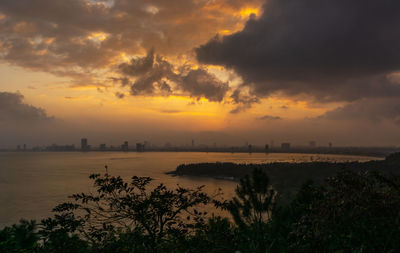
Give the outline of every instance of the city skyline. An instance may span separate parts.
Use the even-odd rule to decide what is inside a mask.
[[[200,143],[196,144],[193,138],[190,143],[182,144],[175,144],[168,142],[161,144],[155,144],[149,141],[142,141],[133,143],[126,140],[119,144],[115,145],[104,143],[95,146],[88,138],[80,138],[80,145],[72,144],[56,144],[41,146],[29,146],[25,144],[19,145],[15,148],[4,149],[0,149],[0,151],[7,152],[81,152],[85,153],[92,152],[136,152],[140,153],[145,152],[168,152],[172,153],[181,152],[223,153],[249,153],[250,156],[253,153],[264,153],[267,155],[275,153],[304,154],[312,154],[316,155],[318,161],[318,154],[335,155],[341,155],[374,157],[379,159],[395,152],[398,152],[399,146],[374,147],[340,146],[334,146],[332,142],[326,144],[318,144],[312,140],[307,143],[298,144],[294,144],[290,142],[275,143],[273,139],[268,143],[261,145],[255,145],[247,141],[240,145],[229,145],[213,143],[209,144]]]

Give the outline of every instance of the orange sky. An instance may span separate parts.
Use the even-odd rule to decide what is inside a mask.
[[[329,121],[316,122],[319,116],[347,103],[338,101],[320,103],[308,98],[307,94],[292,96],[277,92],[264,97],[257,97],[244,87],[240,75],[222,66],[201,64],[196,60],[194,49],[216,36],[224,36],[241,31],[249,19],[257,20],[263,15],[262,0],[241,1],[237,0],[173,0],[129,1],[125,0],[105,1],[84,0],[62,1],[43,0],[39,5],[23,8],[10,4],[0,11],[0,92],[21,94],[25,97],[19,103],[43,109],[48,117],[53,117],[53,124],[65,127],[59,134],[54,130],[49,138],[42,137],[44,127],[34,132],[24,129],[19,121],[0,123],[6,129],[20,129],[10,131],[10,137],[3,140],[3,146],[12,146],[26,138],[17,136],[30,136],[31,144],[49,144],[53,142],[77,142],[82,134],[98,138],[103,134],[110,135],[105,140],[117,143],[126,135],[132,140],[149,140],[161,143],[174,139],[179,143],[185,143],[202,133],[218,133],[225,137],[215,137],[219,143],[240,144],[247,140],[260,144],[271,141],[292,141],[299,144],[306,143],[310,140],[318,140],[323,146],[333,139],[339,144],[348,145],[352,144],[367,145],[360,136],[353,136],[354,126],[363,125],[359,122],[333,123]],[[140,65],[150,56],[154,51],[154,64],[159,64],[148,73],[129,73],[135,64]],[[152,83],[150,88],[138,85],[150,82],[158,72],[166,72],[165,76]],[[397,142],[383,136],[379,145],[393,145]],[[242,101],[236,101],[232,96],[239,88]],[[390,124],[382,128],[392,130],[396,128]],[[336,126],[324,132],[327,125]],[[339,130],[341,135],[333,137]],[[203,142],[211,142],[206,137]]]

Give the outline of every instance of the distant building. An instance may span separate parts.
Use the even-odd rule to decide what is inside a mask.
[[[39,152],[37,151],[42,151],[42,148],[38,146],[36,146],[32,148],[32,151]]]
[[[87,151],[89,149],[88,142],[87,138],[82,138],[81,141],[81,150],[83,151]]]
[[[54,144],[50,146],[48,146],[44,149],[47,151],[56,152],[71,151],[75,151],[75,145],[60,145]]]
[[[136,151],[139,152],[144,152],[144,144],[140,143],[136,143]]]
[[[250,143],[248,146],[248,152],[251,153],[252,153],[252,145]]]
[[[287,150],[291,148],[291,144],[287,142],[281,144],[281,149],[286,150]]]
[[[99,146],[99,150],[104,151],[106,150],[106,144],[100,144]]]
[[[269,145],[267,143],[265,146],[265,152],[268,152],[269,150]]]
[[[26,151],[27,145],[25,144],[23,144],[23,150]]]
[[[191,144],[192,142],[192,149],[195,145],[195,142],[193,138]]]
[[[124,151],[128,151],[129,149],[128,141],[126,141],[121,145],[121,149]]]
[[[329,148],[332,148],[332,143],[330,141],[328,144]]]
[[[314,141],[310,141],[309,144],[310,149],[311,148],[315,148],[316,146],[316,142]]]

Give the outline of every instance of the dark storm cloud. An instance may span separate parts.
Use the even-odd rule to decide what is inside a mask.
[[[235,114],[239,113],[248,109],[255,103],[259,103],[261,101],[255,96],[250,95],[246,94],[242,94],[244,93],[242,89],[238,88],[234,90],[230,97],[232,100],[234,105],[235,103],[237,107],[230,111],[230,113]]]
[[[123,63],[119,65],[120,72],[125,75],[128,75],[136,79],[130,86],[132,95],[177,95],[183,93],[197,99],[204,98],[214,102],[221,102],[224,98],[229,89],[228,84],[219,80],[213,75],[203,68],[194,69],[187,65],[181,68],[177,68],[162,57],[154,54],[154,50],[150,50],[146,56],[134,58],[128,63]]]
[[[31,105],[25,104],[23,101],[24,97],[21,93],[0,92],[0,122],[6,122],[4,123],[13,122],[26,121],[33,122],[37,122],[48,121],[53,120],[53,117],[49,117],[46,112],[42,109]]]
[[[321,101],[351,101],[366,97],[400,96],[400,86],[388,79],[387,75],[400,70],[400,2],[393,0],[335,0],[305,0],[301,1],[285,0],[268,0],[264,6],[264,14],[258,19],[250,19],[242,31],[228,36],[214,38],[206,44],[196,49],[197,58],[202,63],[222,65],[233,69],[242,76],[245,85],[249,86],[253,94],[260,96],[267,96],[277,92],[292,96],[305,94]]]
[[[346,105],[327,112],[318,118],[324,119],[337,120],[348,120],[353,121],[366,120],[373,123],[380,123],[385,120],[394,122],[400,125],[400,100],[397,98],[386,99],[380,98],[374,99],[363,99],[350,103]]]
[[[135,76],[139,75],[144,74],[150,70],[152,69],[154,62],[154,49],[152,49],[147,55],[146,57],[139,58],[135,58],[131,59],[130,63],[124,63],[119,66],[121,72],[127,75]]]
[[[198,98],[203,97],[207,98],[209,101],[220,102],[224,99],[225,95],[229,89],[229,87],[227,83],[222,82],[213,75],[209,73],[203,69],[196,69],[194,70],[190,70],[186,75],[182,75],[181,80],[179,85],[183,91],[189,92],[190,96]]]
[[[165,81],[167,80],[176,82],[180,77],[174,72],[174,66],[166,60],[160,56],[154,54],[154,50],[150,50],[146,56],[133,58],[129,63],[123,63],[119,65],[120,72],[125,75],[127,75],[135,78],[135,80],[130,86],[132,95],[153,95],[159,92],[163,93],[167,92],[168,94],[171,93],[171,86]]]

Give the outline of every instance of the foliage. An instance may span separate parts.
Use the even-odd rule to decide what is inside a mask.
[[[300,192],[298,198],[294,204],[300,214],[293,226],[290,235],[290,239],[292,243],[292,248],[300,252],[321,251],[336,252],[342,250],[353,252],[398,252],[400,248],[400,177],[384,176],[376,172],[357,173],[348,171],[340,171],[336,177],[329,178],[325,187],[318,187],[311,184],[305,186]]]
[[[232,215],[236,223],[240,226],[250,226],[255,224],[259,225],[268,221],[270,217],[275,196],[276,196],[276,192],[269,184],[269,179],[267,175],[260,170],[255,169],[251,176],[247,175],[241,180],[235,191],[237,196],[233,198],[228,205],[228,208]]]
[[[21,253],[34,252],[35,248],[37,248],[38,236],[36,232],[37,225],[35,221],[31,221],[21,220],[19,224],[15,224],[11,227],[7,227],[0,231],[0,252],[7,252],[12,253],[16,252]]]
[[[154,253],[169,240],[171,235],[176,237],[191,234],[197,226],[203,226],[205,213],[197,211],[195,207],[208,204],[211,198],[201,191],[201,187],[191,190],[180,187],[171,191],[161,184],[150,190],[148,188],[152,178],[133,176],[129,184],[120,177],[116,177],[106,174],[102,176],[95,174],[90,176],[94,183],[97,192],[88,194],[83,193],[71,195],[73,202],[60,204],[54,210],[57,214],[54,218],[43,221],[47,234],[62,230],[66,232],[77,234],[89,242],[95,248],[102,249],[112,242],[122,242],[128,238],[135,239],[135,244],[129,247],[144,250],[150,249]]]
[[[247,175],[239,181],[240,182],[235,191],[236,195],[226,206],[238,227],[239,237],[240,239],[238,248],[250,252],[266,252],[269,241],[266,234],[267,226],[272,214],[276,193],[269,183],[269,178],[264,172],[259,169],[255,169],[251,176]]]
[[[385,160],[385,161],[390,162],[398,162],[396,163],[400,162],[400,152],[396,152],[398,153],[393,153],[387,156]]]
[[[133,177],[129,183],[120,178],[109,175],[91,175],[96,191],[88,194],[82,193],[71,196],[72,201],[58,205],[54,210],[55,216],[44,220],[38,225],[33,221],[22,221],[18,224],[0,229],[0,252],[37,252],[41,253],[60,252],[90,253],[95,252],[170,252],[178,253],[267,252],[400,252],[400,177],[376,172],[342,170],[322,184],[309,181],[305,182],[290,203],[276,204],[279,199],[277,193],[270,183],[269,178],[263,170],[256,168],[251,175],[242,178],[236,190],[236,196],[231,200],[222,203],[204,194],[201,187],[193,190],[184,188],[168,189],[162,184],[155,186],[149,177]],[[202,212],[211,202],[230,211],[232,219],[215,216],[207,216],[206,212]]]

